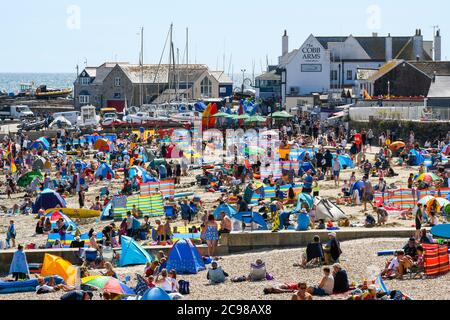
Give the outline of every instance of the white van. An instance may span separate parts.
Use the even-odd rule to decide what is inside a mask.
[[[5,119],[17,120],[21,120],[25,118],[30,118],[34,117],[34,113],[32,112],[28,106],[20,105],[18,106],[0,106],[0,119],[4,120]]]

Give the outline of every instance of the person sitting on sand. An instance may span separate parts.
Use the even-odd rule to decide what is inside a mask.
[[[75,290],[76,291],[69,292],[61,296],[60,300],[65,301],[75,301],[92,300],[93,296],[93,293],[89,291]]]
[[[314,296],[320,296],[318,297],[328,296],[333,294],[334,286],[334,279],[331,273],[331,271],[329,267],[324,267],[323,269],[323,273],[324,275],[319,285],[314,287],[309,287],[307,290],[308,293]]]
[[[260,259],[259,259],[253,264],[252,262],[251,267],[250,275],[248,277],[248,281],[255,282],[259,281],[266,280],[267,275],[266,264]]]
[[[308,265],[319,265],[323,262],[324,258],[324,253],[321,241],[319,236],[315,235],[313,239],[313,242],[309,243],[306,249],[306,251],[302,256],[302,260],[300,265],[296,264],[293,266],[300,266],[307,269]]]
[[[399,263],[399,256],[401,260],[401,257],[405,255],[403,250],[399,250],[394,253],[394,258],[391,259],[387,261],[386,260],[385,269],[382,271],[381,276],[388,279],[396,277],[397,275]]]
[[[209,280],[210,284],[217,284],[224,283],[226,279],[229,275],[222,268],[218,266],[218,263],[214,261],[213,263],[212,261],[211,267],[208,271],[207,276],[207,280]]]
[[[399,254],[398,257],[399,262],[397,279],[403,279],[403,276],[406,274],[407,270],[411,270],[413,272],[417,272],[425,270],[424,269],[424,262],[425,264],[424,255],[424,250],[422,246],[417,246],[417,255],[415,258],[408,256],[403,255],[405,254]]]
[[[420,235],[421,233],[421,236],[419,242],[422,244],[431,244],[435,243],[435,242],[432,235],[426,229],[422,229]]]
[[[339,263],[339,259],[342,253],[341,246],[340,248],[340,243],[337,239],[337,234],[334,232],[332,232],[328,234],[329,240],[325,246],[324,250],[325,256],[325,264],[330,265],[335,263]]]
[[[112,278],[118,279],[117,273],[115,272],[111,263],[109,262],[105,262],[104,266],[106,270],[105,272],[100,272],[103,276],[114,277]]]
[[[364,222],[364,226],[367,228],[374,228],[376,225],[376,221],[374,217],[370,213],[366,212],[365,215],[366,217]]]
[[[345,269],[343,269],[341,265],[337,263],[333,265],[334,288],[333,291],[336,294],[340,294],[348,292],[350,287],[347,272]]]
[[[144,268],[145,277],[156,276],[158,272],[159,262],[155,260],[156,261],[151,262],[147,262],[145,269]]]
[[[411,237],[408,242],[404,247],[403,250],[405,254],[406,255],[411,257],[414,258],[417,256],[417,246],[416,239],[417,238]]]

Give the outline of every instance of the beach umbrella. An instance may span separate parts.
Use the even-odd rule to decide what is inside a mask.
[[[407,145],[403,142],[401,141],[397,141],[393,143],[389,146],[389,149],[392,151],[396,151],[400,149],[405,147]]]
[[[424,181],[428,183],[430,183],[434,181],[440,181],[441,179],[440,177],[433,173],[425,173],[421,175],[415,180],[418,181]]]
[[[231,115],[230,114],[221,112],[222,113],[218,113],[213,116],[215,118],[231,118]]]
[[[136,293],[133,290],[117,279],[112,277],[100,276],[91,276],[81,279],[82,283],[96,288],[105,292],[121,295],[125,294],[126,295],[132,295]]]
[[[281,112],[276,112],[271,115],[271,118],[276,119],[289,119],[294,117],[287,112],[285,111],[279,111]]]
[[[234,119],[241,120],[246,120],[250,118],[251,117],[247,114],[243,114],[238,116]]]
[[[26,187],[30,185],[32,181],[36,178],[40,178],[44,177],[42,175],[39,171],[31,171],[33,172],[29,172],[19,178],[17,185],[21,187]]]
[[[252,116],[245,120],[245,123],[263,123],[267,122],[267,119],[265,117],[257,116]]]

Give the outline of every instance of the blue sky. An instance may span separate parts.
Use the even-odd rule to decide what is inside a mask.
[[[383,0],[376,1],[352,0],[343,1],[233,0],[187,0],[155,1],[133,0],[124,1],[110,0],[59,0],[17,1],[7,0],[3,3],[0,24],[4,44],[0,53],[0,72],[73,72],[77,63],[83,68],[86,58],[89,66],[98,65],[105,61],[126,61],[138,63],[140,39],[137,34],[141,26],[145,27],[145,63],[158,63],[169,26],[172,21],[175,27],[175,46],[180,48],[180,55],[184,52],[186,27],[190,27],[190,62],[205,63],[213,69],[223,69],[223,55],[226,55],[225,71],[229,72],[230,54],[235,73],[244,68],[251,72],[254,60],[256,74],[260,73],[268,54],[269,62],[275,63],[281,51],[281,36],[285,28],[290,34],[290,50],[300,46],[309,34],[320,35],[370,35],[373,31],[383,35],[411,35],[420,27],[426,40],[431,39],[433,34],[432,25],[439,25],[442,33],[443,59],[450,59],[450,4],[443,0],[430,0],[423,2],[400,0],[393,1]]]

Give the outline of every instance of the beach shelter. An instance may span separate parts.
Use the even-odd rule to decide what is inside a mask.
[[[302,211],[303,203],[306,203],[310,209],[311,207],[312,209],[314,202],[314,198],[310,195],[304,193],[300,193],[298,199],[298,201],[297,206],[295,211],[298,212]]]
[[[108,173],[110,173],[113,179],[115,176],[115,174],[111,167],[107,164],[106,163],[102,163],[98,168],[95,174],[96,179],[97,178],[101,178],[105,179],[107,177]]]
[[[230,217],[233,217],[236,213],[237,215],[237,210],[231,206],[227,204],[222,204],[214,211],[214,215],[216,219],[220,220],[221,218],[220,214],[224,211],[226,215]]]
[[[36,156],[32,164],[32,168],[34,172],[35,171],[43,170],[47,161],[45,158],[38,156]]]
[[[50,144],[46,138],[42,137],[32,143],[30,147],[30,150],[40,150],[38,149],[46,150],[46,151],[50,150]]]
[[[50,219],[50,221],[52,224],[52,228],[56,228],[56,224],[59,219],[62,218],[64,221],[67,227],[71,226],[73,230],[76,230],[77,229],[77,225],[66,215],[60,211],[56,210],[47,214],[45,217]]]
[[[170,296],[162,289],[158,287],[153,287],[155,288],[148,289],[140,299],[140,300],[147,301],[166,301],[171,300]]]
[[[134,166],[130,168],[129,173],[129,178],[132,180],[136,176],[140,179],[142,183],[158,182],[158,179],[150,175],[144,168],[138,166]]]
[[[202,257],[195,245],[188,239],[183,239],[176,242],[173,247],[168,256],[167,265],[167,270],[175,270],[179,274],[196,274],[200,271],[205,270],[205,265],[203,261]]]
[[[423,155],[418,152],[417,150],[413,149],[412,149],[409,154],[409,156],[414,158],[413,162],[412,160],[412,165],[414,166],[418,166],[424,163],[425,159]]]
[[[362,199],[362,191],[364,187],[364,181],[360,180],[353,184],[352,188],[351,186],[350,194],[353,194],[355,190],[358,190],[360,196]]]
[[[300,165],[299,174],[299,175],[303,175],[310,170],[311,170],[313,174],[316,174],[316,171],[313,165],[309,162],[304,162]]]
[[[316,197],[314,200],[314,204],[316,207],[316,220],[318,220],[322,219],[325,221],[329,220],[336,221],[342,220],[347,218],[344,212],[337,206],[330,201],[326,199],[320,197]]]
[[[253,223],[257,223],[255,224],[259,225],[261,230],[268,230],[268,227],[266,222],[262,216],[258,213],[254,212],[240,212],[233,216],[233,219],[248,224]]]
[[[122,248],[119,265],[122,267],[132,265],[144,265],[148,262],[152,262],[152,258],[145,249],[144,249],[133,239],[129,237],[123,236],[122,235],[121,240]]]
[[[33,213],[37,213],[42,207],[45,211],[46,210],[59,207],[62,208],[66,208],[66,202],[61,196],[61,195],[53,190],[49,189],[44,189],[39,195],[36,199],[33,205]]]
[[[349,155],[339,155],[338,158],[338,160],[341,166],[341,169],[352,169],[354,168],[354,164],[352,160]],[[336,161],[336,159],[332,160],[335,161]]]
[[[40,276],[44,277],[49,276],[59,276],[64,279],[67,285],[75,286],[76,282],[78,269],[69,262],[65,260],[60,257],[48,254],[45,254]]]
[[[75,163],[75,167],[78,172],[84,171],[87,167],[87,165],[84,161],[80,160],[77,160]]]
[[[38,171],[31,171],[33,172],[29,172],[20,177],[18,181],[17,180],[17,185],[20,187],[25,187],[29,186],[34,179],[37,178],[41,179],[43,177],[41,173]]]
[[[109,220],[113,220],[114,218],[114,216],[112,208],[112,201],[110,201],[105,207],[102,212],[101,217],[101,221]]]
[[[95,150],[105,152],[109,152],[110,150],[110,149],[109,145],[108,140],[104,139],[98,139],[94,144],[94,148]]]

